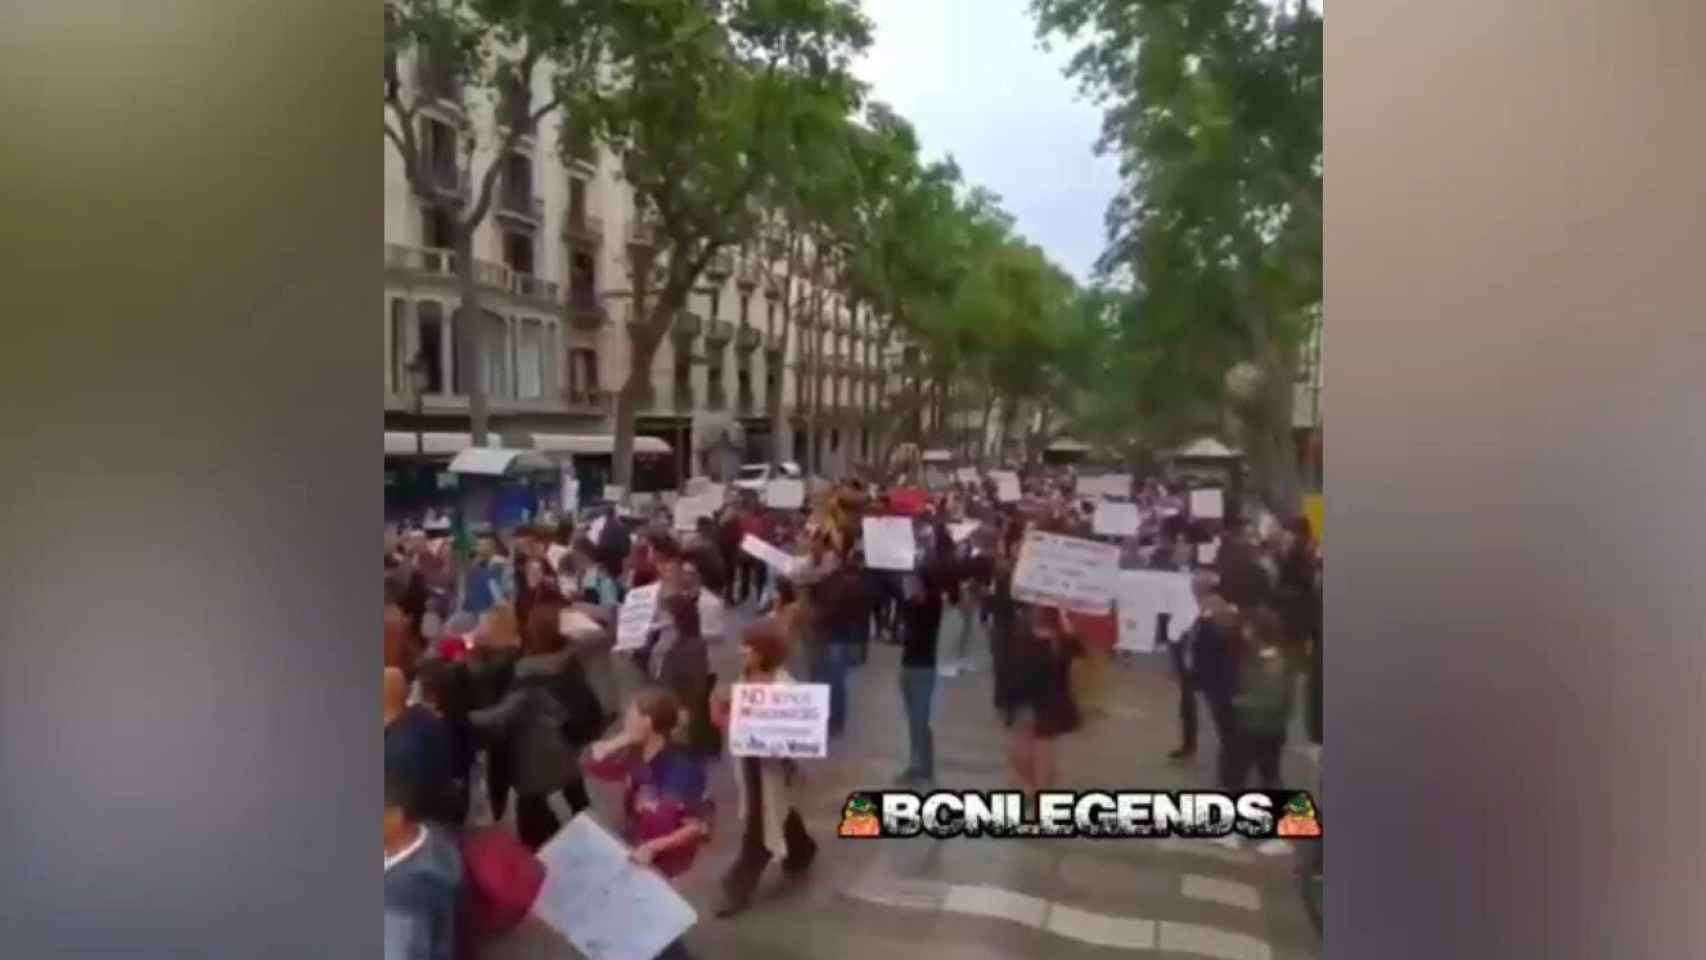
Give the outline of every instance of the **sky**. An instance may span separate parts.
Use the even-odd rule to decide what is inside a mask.
[[[927,161],[952,154],[968,183],[993,190],[1016,220],[1015,230],[1084,283],[1104,245],[1103,214],[1119,183],[1114,159],[1094,156],[1092,149],[1100,129],[1101,111],[1081,97],[1062,71],[1069,54],[1063,49],[1040,51],[1025,0],[864,0],[863,7],[875,26],[874,43],[856,72],[871,86],[871,98],[888,103],[915,125]]]

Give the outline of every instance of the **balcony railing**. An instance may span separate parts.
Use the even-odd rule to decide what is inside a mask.
[[[730,321],[717,320],[710,323],[705,336],[707,345],[716,348],[726,346],[734,336],[734,326]]]
[[[734,257],[730,251],[725,250],[715,253],[705,267],[705,275],[719,286],[734,272]]]
[[[467,171],[452,167],[434,166],[427,166],[423,172],[423,192],[426,199],[431,200],[466,203],[472,194],[471,179]]]
[[[572,388],[565,391],[564,395],[566,404],[577,411],[592,412],[602,412],[609,408],[611,396],[608,392],[593,387],[591,388]]]
[[[426,56],[417,61],[415,73],[416,85],[424,95],[441,104],[461,108],[463,85],[460,79],[450,67],[430,56]]]
[[[552,303],[558,302],[560,288],[558,284],[532,275],[511,270],[510,283],[511,292],[520,297]]]
[[[602,242],[604,234],[604,223],[599,216],[583,212],[577,214],[572,211],[566,216],[563,228],[563,236],[566,241],[596,245]]]
[[[607,309],[598,294],[591,290],[578,290],[570,288],[567,300],[567,310],[569,322],[573,328],[587,332],[595,332],[603,327],[608,318]]]
[[[507,190],[500,191],[500,197],[497,213],[513,220],[517,220],[536,227],[543,222],[543,201],[539,196],[517,190]]]
[[[740,326],[736,332],[735,341],[737,350],[743,353],[750,353],[760,345],[763,339],[762,334],[755,328],[748,326]]]
[[[703,329],[703,321],[698,315],[690,313],[683,313],[677,319],[672,328],[672,334],[680,339],[690,340],[699,336]]]

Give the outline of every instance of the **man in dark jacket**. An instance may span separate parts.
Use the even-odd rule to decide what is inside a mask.
[[[457,810],[452,741],[444,724],[430,709],[422,705],[407,706],[407,685],[400,670],[387,667],[384,672],[384,752],[385,774],[409,785],[421,815],[442,821],[454,820],[453,810]]]

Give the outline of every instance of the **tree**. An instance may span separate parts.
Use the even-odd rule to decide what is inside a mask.
[[[1307,0],[1288,0],[1274,9],[1261,0],[1031,0],[1041,33],[1083,41],[1068,70],[1106,107],[1101,148],[1119,155],[1124,187],[1108,211],[1110,243],[1100,266],[1105,277],[1122,270],[1134,278],[1130,310],[1120,310],[1124,372],[1143,377],[1137,422],[1169,429],[1201,419],[1204,408],[1231,412],[1262,496],[1277,510],[1295,513],[1300,503],[1300,479],[1291,430],[1291,404],[1301,336],[1321,297],[1321,15]],[[1227,398],[1225,371],[1246,362],[1259,370],[1258,388],[1246,399]]]
[[[531,136],[540,121],[561,104],[560,94],[532,104],[535,81],[544,77],[552,90],[572,90],[584,82],[598,53],[589,20],[593,4],[559,0],[386,0],[384,136],[397,152],[410,190],[425,204],[445,212],[458,282],[460,305],[454,320],[459,368],[468,397],[473,445],[485,446],[489,433],[481,328],[483,318],[473,250],[473,239],[491,209],[505,163],[523,136]],[[446,150],[422,128],[423,111],[435,105],[460,118],[455,150]],[[480,94],[495,95],[489,129],[481,130],[471,102]],[[482,141],[494,147],[483,168],[476,167]],[[403,63],[415,68],[411,79],[404,81]]]
[[[729,0],[711,4],[698,0],[606,1],[601,6],[600,41],[605,57],[595,83],[569,86],[560,92],[570,112],[618,154],[624,179],[632,187],[643,226],[628,247],[632,302],[630,373],[617,394],[613,483],[626,487],[631,477],[635,414],[640,393],[649,386],[653,359],[711,258],[753,237],[758,219],[753,201],[776,173],[776,162],[787,153],[778,147],[800,113],[819,113],[828,102],[844,113],[855,104],[859,90],[849,71],[850,58],[869,43],[869,25],[851,0]]]

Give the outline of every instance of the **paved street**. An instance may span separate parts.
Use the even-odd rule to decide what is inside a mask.
[[[906,744],[903,711],[896,679],[898,648],[877,644],[868,663],[854,672],[849,730],[833,758],[811,765],[803,815],[822,849],[811,877],[788,883],[773,869],[749,912],[723,921],[711,916],[718,874],[730,862],[739,831],[730,764],[719,763],[712,780],[720,811],[716,836],[682,885],[703,919],[687,940],[699,957],[756,960],[828,960],[915,955],[926,942],[932,955],[950,958],[1222,958],[1226,960],[1302,960],[1320,956],[1320,943],[1306,917],[1289,857],[1262,857],[1201,841],[1091,840],[839,840],[834,835],[841,804],[853,789],[887,787],[901,768]],[[1121,664],[1110,673],[1110,711],[1061,745],[1061,774],[1066,786],[1175,789],[1208,783],[1214,742],[1206,724],[1197,770],[1171,766],[1163,754],[1176,744],[1176,702],[1162,658],[1144,657]],[[937,779],[948,788],[1009,787],[1002,760],[1000,728],[993,713],[990,671],[985,669],[942,680],[936,697]],[[577,955],[552,932],[531,925],[490,950],[494,960],[543,960]],[[1287,781],[1314,787],[1303,754],[1291,750],[1285,759]],[[731,640],[714,665],[724,678],[735,674],[739,655],[732,638],[742,617],[731,617]],[[595,805],[605,823],[613,822],[616,794],[594,786]]]

